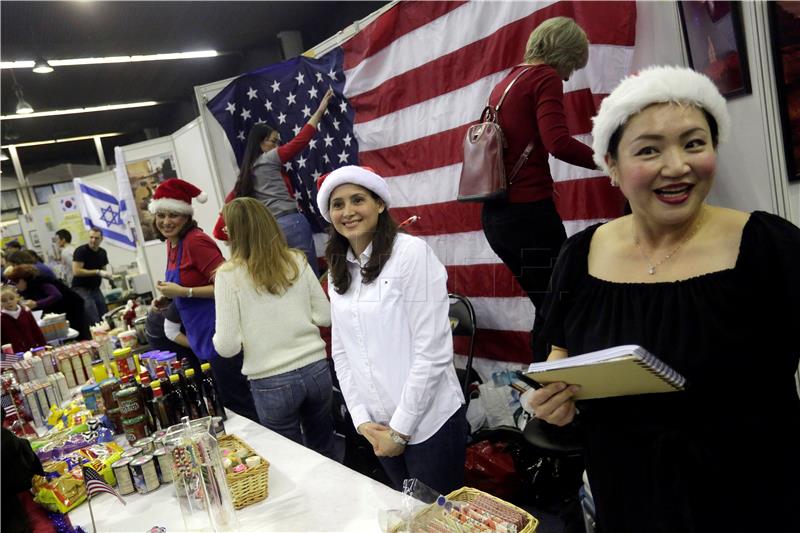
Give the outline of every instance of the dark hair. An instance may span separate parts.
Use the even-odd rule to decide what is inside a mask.
[[[197,221],[193,219],[193,218],[190,214],[187,221],[182,228],[178,235],[179,240],[181,240],[185,237],[187,233],[193,229],[198,227]],[[157,218],[153,217],[152,227],[155,232],[158,239],[163,242],[167,240],[157,227]]]
[[[8,272],[7,277],[10,280],[15,282],[20,279],[30,280],[34,279],[40,275],[38,268],[30,264],[21,264],[14,267]]]
[[[608,148],[607,152],[612,158],[616,160],[620,139],[627,125],[629,118],[622,125],[618,126],[609,139]],[[704,108],[699,108],[704,115],[707,121],[712,139],[712,144],[716,149],[718,142],[718,124],[714,117]]]
[[[391,256],[393,243],[399,230],[397,225],[386,208],[378,217],[377,223],[372,242],[372,251],[369,261],[362,268],[363,283],[368,284],[376,279]],[[350,245],[348,240],[336,231],[332,224],[329,229],[330,238],[326,247],[325,255],[332,278],[332,283],[335,291],[339,294],[345,294],[350,287],[351,279],[347,266],[347,253]],[[374,198],[380,200],[379,196],[369,191]]]
[[[38,263],[39,259],[35,253],[30,250],[21,250],[11,253],[7,258],[8,262],[13,265],[26,265],[24,264],[32,265]]]
[[[99,229],[101,228],[95,226],[91,226],[89,229],[89,232],[96,232],[101,234],[101,236],[104,236],[102,229]]]
[[[23,248],[20,242],[16,240],[12,240],[8,242],[7,242],[5,246],[6,249],[15,248],[19,250]]]
[[[72,239],[72,235],[71,234],[68,230],[64,229],[59,229],[59,230],[55,232],[56,236],[62,239],[67,243],[71,243]]]
[[[236,183],[234,189],[236,197],[244,197],[251,196],[253,191],[253,181],[251,177],[252,168],[255,162],[262,153],[260,144],[263,140],[271,135],[277,130],[266,124],[254,124],[251,128],[249,132],[245,149]]]

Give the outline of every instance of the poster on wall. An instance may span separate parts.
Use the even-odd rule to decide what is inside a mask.
[[[126,167],[136,208],[143,234],[145,243],[152,241],[157,241],[157,235],[153,227],[153,215],[148,211],[148,207],[156,188],[160,183],[169,178],[178,177],[175,165],[175,156],[170,153],[166,153],[139,160],[126,162]]]
[[[730,98],[736,96],[751,94],[751,89],[745,42],[741,19],[741,7],[737,2],[723,1],[682,1],[678,3],[690,67],[707,75],[715,84],[723,96]]]
[[[788,178],[791,181],[800,181],[800,4],[790,1],[769,2],[773,60],[781,119]]]

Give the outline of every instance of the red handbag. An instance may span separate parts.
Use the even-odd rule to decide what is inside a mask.
[[[508,189],[517,173],[527,159],[533,148],[533,140],[528,144],[510,174],[506,176],[504,160],[504,151],[507,146],[502,130],[498,122],[498,113],[505,98],[511,88],[521,76],[531,69],[527,68],[519,73],[506,88],[496,106],[487,105],[482,112],[479,123],[468,128],[463,144],[463,159],[457,199],[464,202],[484,202],[492,200],[501,200],[506,198]]]

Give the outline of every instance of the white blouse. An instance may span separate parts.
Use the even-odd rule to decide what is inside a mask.
[[[368,261],[372,250],[372,244],[358,258],[348,249],[348,268],[352,281],[346,294],[338,294],[330,283],[332,331],[332,355],[342,392],[356,428],[362,423],[371,421],[389,426],[399,433],[411,436],[410,445],[423,442],[432,436],[465,401],[453,366],[453,349],[445,268],[424,240],[404,234],[397,234],[391,254],[378,278],[369,284],[362,283],[361,265]]]

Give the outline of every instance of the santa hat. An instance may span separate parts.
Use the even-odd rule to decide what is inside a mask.
[[[317,182],[318,189],[317,198],[318,210],[325,220],[331,222],[329,214],[329,199],[332,192],[340,185],[351,183],[361,186],[375,193],[383,201],[387,208],[391,205],[391,196],[386,181],[369,167],[351,165],[339,168],[319,178]]]
[[[207,194],[189,182],[176,178],[170,178],[161,183],[157,188],[147,209],[154,214],[158,212],[167,212],[191,215],[193,214],[193,209],[191,203],[192,198],[196,199],[199,203],[205,203],[207,200]]]
[[[692,104],[706,111],[715,119],[718,129],[718,142],[725,142],[730,130],[730,119],[724,99],[715,85],[707,76],[685,67],[656,66],[647,68],[636,74],[627,77],[602,101],[599,112],[593,119],[593,142],[594,162],[608,174],[610,171],[605,161],[610,139],[614,132],[632,116],[653,104],[671,102]]]

